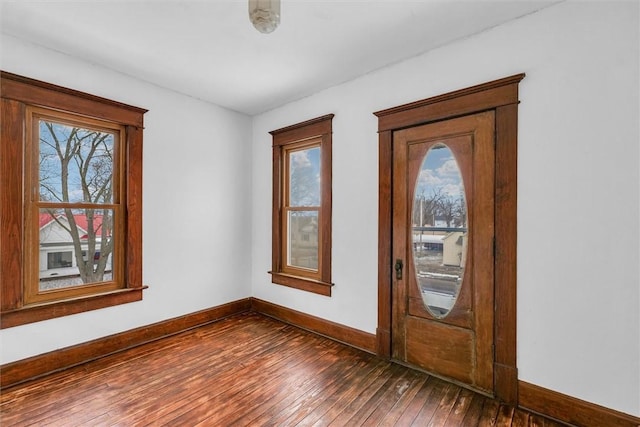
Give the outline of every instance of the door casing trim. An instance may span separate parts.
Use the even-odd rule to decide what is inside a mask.
[[[517,174],[517,144],[518,84],[526,75],[522,73],[501,79],[373,113],[378,119],[379,151],[378,270],[378,325],[376,333],[377,354],[382,357],[391,358],[392,280],[392,244],[393,238],[392,215],[392,178],[393,166],[392,133],[397,130],[491,110],[495,111],[495,247],[494,268],[495,272],[494,345],[494,397],[515,406],[518,401],[518,385],[516,359],[516,310]]]

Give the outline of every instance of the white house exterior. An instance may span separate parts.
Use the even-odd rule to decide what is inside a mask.
[[[449,232],[443,238],[443,264],[449,266],[464,267],[466,261],[467,233],[465,232]]]
[[[69,223],[67,219],[64,215],[57,215],[55,218],[48,214],[41,214],[40,218],[39,247],[39,276],[41,280],[49,278],[58,277],[78,276],[80,274],[78,269],[72,237],[65,227],[69,227]],[[81,237],[84,241],[81,246],[83,251],[83,258],[87,260],[87,244],[86,239],[87,231],[81,226],[87,223],[86,217],[77,215],[76,221]],[[100,238],[96,238],[96,246],[97,252],[93,255],[96,261],[99,257]],[[111,255],[107,261],[107,265],[105,271],[111,270]],[[101,225],[101,219],[96,221],[94,226],[98,229]]]

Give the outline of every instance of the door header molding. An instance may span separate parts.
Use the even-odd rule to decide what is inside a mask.
[[[378,117],[378,132],[389,130],[396,130],[406,127],[414,126],[441,119],[450,118],[460,115],[464,115],[511,104],[518,103],[518,84],[526,75],[522,73],[444,94],[375,112],[373,114]]]

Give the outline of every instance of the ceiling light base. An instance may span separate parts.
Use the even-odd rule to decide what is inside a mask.
[[[267,34],[273,32],[278,26],[280,22],[280,0],[248,0],[249,10],[249,17],[253,25],[259,32]]]

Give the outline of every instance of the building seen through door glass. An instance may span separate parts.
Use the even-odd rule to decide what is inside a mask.
[[[433,316],[440,318],[446,316],[454,306],[462,284],[466,260],[468,237],[466,201],[462,176],[457,162],[451,150],[445,144],[439,143],[429,149],[424,159],[416,182],[412,213],[413,233],[413,252],[418,284],[424,305]]]

